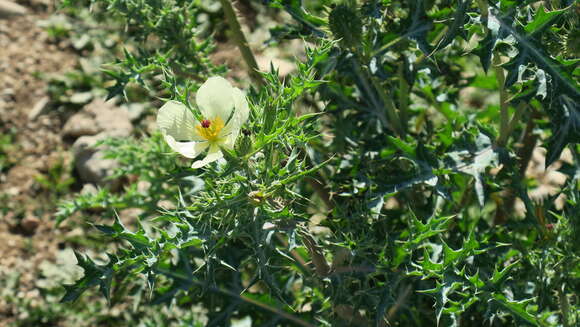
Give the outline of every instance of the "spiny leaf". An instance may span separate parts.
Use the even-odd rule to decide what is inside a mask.
[[[411,214],[411,221],[413,225],[412,227],[414,228],[412,237],[409,241],[413,244],[419,244],[425,240],[442,232],[446,230],[447,225],[454,216],[446,216],[438,217],[434,216],[429,218],[425,224],[420,221],[412,212]]]
[[[443,313],[446,312],[446,304],[450,301],[449,296],[458,289],[463,286],[463,281],[453,274],[444,274],[441,282],[436,280],[436,287],[433,289],[418,291],[421,293],[431,294],[435,298],[436,302],[435,306],[436,310],[437,324],[439,325],[440,320]]]
[[[551,119],[553,134],[548,141],[548,151],[546,161],[546,167],[551,164],[559,158],[562,151],[569,143],[580,143],[580,104],[577,99],[575,100],[562,93],[557,99],[557,104],[555,104],[553,110],[548,112],[552,112]]]
[[[512,35],[516,40],[519,53],[512,62],[518,62],[518,66],[512,63],[503,66],[514,75],[514,70],[519,69],[519,65],[523,65],[529,62],[532,62],[552,76],[552,78],[559,88],[567,93],[573,98],[577,99],[580,98],[580,90],[577,84],[563,68],[561,64],[547,55],[537,43],[532,36],[519,32],[511,26],[511,22],[502,17],[496,17],[497,21],[505,31]],[[508,72],[508,77],[505,84],[509,86],[508,80],[510,80]]]
[[[453,250],[452,248],[447,245],[447,243],[442,240],[441,241],[442,245],[443,243],[443,264],[444,266],[448,266],[453,263],[457,264],[459,260],[463,257],[465,253],[465,249],[461,248],[458,250]]]
[[[463,27],[468,20],[469,16],[466,14],[466,10],[470,7],[471,0],[458,0],[458,4],[453,17],[453,23],[449,26],[449,30],[443,38],[436,47],[435,51],[439,49],[443,49],[453,41],[457,35],[465,33],[465,29]]]
[[[325,34],[319,27],[323,25],[326,22],[321,18],[313,15],[309,13],[303,8],[301,0],[266,0],[272,7],[282,8],[288,12],[293,18],[301,23],[309,30],[314,34],[319,37],[324,37]]]
[[[401,151],[407,156],[411,158],[415,158],[416,156],[415,148],[410,144],[404,141],[399,138],[388,135],[387,136],[387,141]]]
[[[508,276],[507,274],[520,262],[516,261],[507,266],[502,270],[498,270],[498,267],[495,268],[491,279],[489,279],[489,282],[494,285],[498,285],[505,280]]]
[[[492,293],[492,298],[504,309],[512,313],[517,317],[526,322],[534,326],[540,326],[539,322],[534,315],[530,314],[527,310],[527,304],[533,299],[528,299],[520,301],[516,301],[510,300],[502,294],[498,293]]]
[[[485,72],[487,72],[491,63],[491,58],[497,42],[505,37],[509,34],[506,28],[501,24],[499,20],[496,16],[496,8],[490,7],[487,14],[487,20],[482,22],[487,26],[488,32],[485,38],[479,43],[477,49],[473,52],[479,56],[482,66]]]
[[[475,178],[475,188],[478,199],[480,205],[483,206],[485,201],[484,188],[482,175],[487,168],[496,166],[499,162],[499,155],[497,151],[492,145],[490,138],[486,135],[482,133],[479,133],[475,142],[471,147],[451,152],[447,154],[450,162],[449,168],[455,171],[470,175]]]
[[[419,263],[422,270],[423,279],[425,279],[434,276],[440,276],[444,268],[444,265],[440,263],[434,262],[431,259],[429,252],[425,248],[423,252],[423,257],[421,260],[417,261]]]
[[[110,297],[110,288],[112,280],[113,271],[113,267],[116,262],[116,258],[112,256],[109,256],[109,263],[106,265],[97,265],[87,256],[74,251],[75,255],[77,259],[78,265],[84,269],[84,276],[73,284],[69,285],[64,285],[66,292],[60,302],[69,302],[74,301],[85,291],[91,287],[99,285],[101,292],[105,298],[109,301]]]
[[[533,21],[532,21],[525,25],[524,29],[526,33],[534,34],[541,31],[545,27],[549,26],[559,16],[567,11],[567,9],[555,10],[547,12],[543,4],[540,4],[539,8],[536,11]]]
[[[423,53],[427,55],[432,52],[432,48],[427,39],[427,34],[431,29],[433,25],[432,20],[427,16],[424,5],[425,1],[421,0],[416,0],[410,4],[411,8],[410,18],[410,22],[408,23],[410,26],[406,34],[410,38],[415,40],[419,48]]]
[[[147,237],[143,229],[139,223],[140,228],[136,233],[132,232],[125,228],[120,219],[118,215],[116,215],[114,224],[112,226],[102,225],[95,225],[95,227],[104,233],[112,237],[117,238],[123,239],[129,241],[134,247],[138,249],[142,249],[147,248],[152,246],[151,240]]]

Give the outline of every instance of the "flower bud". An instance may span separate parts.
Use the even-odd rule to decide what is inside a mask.
[[[329,15],[329,26],[335,38],[341,40],[340,43],[347,48],[354,48],[360,45],[362,37],[362,22],[358,10],[351,5],[342,4],[335,7]]]
[[[248,194],[248,196],[249,202],[254,206],[259,206],[263,204],[265,200],[265,196],[263,192],[261,191],[253,191]]]
[[[250,136],[250,132],[247,130],[242,130],[242,136],[238,138],[235,144],[235,150],[238,156],[244,156],[252,151],[252,141]]]

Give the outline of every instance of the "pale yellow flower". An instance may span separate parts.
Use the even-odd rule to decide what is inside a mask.
[[[192,168],[200,168],[223,157],[222,148],[232,149],[243,125],[247,121],[249,113],[249,106],[245,96],[242,91],[234,87],[226,80],[220,77],[211,77],[200,87],[196,95],[196,102],[202,116],[202,120],[197,120],[189,109],[182,103],[175,101],[169,101],[160,108],[157,117],[157,126],[163,133],[166,141],[173,150],[188,158],[194,158],[208,150],[206,156],[201,160],[193,161]]]

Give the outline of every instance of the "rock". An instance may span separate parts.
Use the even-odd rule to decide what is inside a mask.
[[[95,118],[95,122],[102,131],[106,131],[108,136],[117,137],[126,137],[130,135],[133,129],[131,122],[130,115],[127,109],[116,106],[110,102],[106,102],[101,99],[95,99],[85,107],[86,112],[93,114]]]
[[[84,184],[80,192],[80,194],[85,195],[91,195],[99,193],[97,188],[94,184],[88,183],[86,184]]]
[[[85,92],[77,92],[72,95],[69,99],[71,103],[80,104],[84,104],[88,103],[92,98],[93,100],[93,93],[89,91]],[[82,36],[87,36],[86,34]]]
[[[24,7],[13,2],[5,0],[0,0],[0,19],[3,19],[8,18],[12,16],[17,16],[24,15],[27,13],[27,9]]]
[[[135,208],[126,208],[128,209],[123,209],[118,212],[119,218],[120,216],[121,221],[128,223],[133,224],[138,221],[141,215],[145,212],[143,209]]]
[[[48,105],[50,102],[50,98],[47,96],[42,97],[39,101],[38,100],[32,109],[28,114],[28,119],[32,121],[36,120],[38,117],[44,114],[48,111],[49,106]]]
[[[94,117],[85,112],[81,111],[81,112],[75,114],[68,119],[63,128],[62,134],[66,137],[77,137],[98,134],[101,130],[100,126],[95,123]]]
[[[38,170],[24,165],[19,165],[11,168],[7,173],[6,180],[6,184],[10,186],[17,190],[14,195],[19,194],[26,190],[28,190],[32,188],[35,182],[35,177],[39,175]],[[14,190],[11,188],[7,188],[7,191],[14,193]]]
[[[138,181],[137,186],[137,191],[141,193],[146,193],[149,189],[151,187],[151,183],[147,181]]]
[[[106,134],[101,134],[93,136],[82,136],[76,140],[72,147],[75,158],[75,167],[82,181],[88,183],[94,183],[101,186],[108,185],[114,188],[119,184],[119,180],[113,180],[107,179],[113,174],[114,170],[118,167],[118,163],[114,160],[105,158],[104,148],[95,148],[95,144],[107,136]]]
[[[131,122],[131,116],[128,110],[125,108],[118,107],[111,103],[103,101],[102,99],[95,99],[84,107],[81,111],[71,116],[64,126],[62,133],[64,137],[74,137],[89,136],[103,133],[107,136],[112,137],[126,137],[130,135],[133,129]]]
[[[72,147],[75,158],[75,167],[82,181],[86,183],[94,183],[100,186],[108,185],[112,188],[116,188],[120,182],[119,180],[112,180],[108,179],[113,173],[118,166],[115,160],[105,158],[105,152],[103,147],[97,148],[94,147],[97,142],[109,137],[127,137],[132,133],[133,127],[131,123],[131,115],[127,109],[115,106],[112,102],[106,102],[101,99],[95,99],[85,106],[82,111],[74,115],[68,120],[63,129],[63,136],[78,137]]]
[[[275,58],[271,58],[266,56],[259,56],[256,58],[260,71],[270,71],[272,66],[279,71],[279,76],[284,77],[290,74],[295,71],[296,67],[293,63],[287,60]]]
[[[157,206],[159,208],[166,210],[173,210],[177,207],[176,206],[172,201],[165,199],[166,200],[162,200],[158,201]]]
[[[145,105],[141,103],[132,103],[124,105],[120,108],[127,110],[129,117],[129,119],[133,122],[139,120],[144,113],[145,111]]]
[[[26,216],[25,218],[21,220],[20,224],[23,230],[26,232],[31,234],[34,233],[40,224],[40,220],[37,218],[33,216]]]

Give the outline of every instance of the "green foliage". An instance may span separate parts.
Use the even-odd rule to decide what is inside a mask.
[[[181,309],[200,305],[207,309],[208,325],[230,325],[233,318],[251,317],[253,325],[348,326],[422,325],[569,326],[579,323],[580,253],[578,234],[580,178],[578,158],[580,122],[577,59],[539,44],[552,42],[577,27],[577,7],[564,1],[550,9],[531,1],[522,4],[511,1],[416,1],[347,1],[307,10],[300,1],[269,1],[270,7],[288,12],[296,22],[273,30],[280,37],[302,36],[310,42],[294,73],[281,80],[276,71],[262,72],[263,85],[254,85],[246,92],[251,105],[251,116],[233,150],[224,150],[224,160],[202,169],[191,169],[170,152],[162,135],[155,134],[138,139],[108,140],[109,156],[121,164],[116,176],[129,176],[131,181],[120,194],[106,189],[61,204],[57,219],[61,223],[75,212],[99,209],[115,221],[94,226],[118,247],[102,264],[77,254],[84,277],[66,288],[65,301],[76,300],[84,290],[98,285],[107,299],[116,296],[113,284],[126,285],[145,295],[138,304],[172,304]],[[116,83],[109,95],[123,94],[129,82],[139,83],[155,96],[187,101],[206,77],[225,72],[207,58],[215,48],[211,38],[199,43],[195,37],[197,5],[185,2],[126,1],[96,1],[124,19],[139,50],[127,51],[108,74]],[[568,179],[542,203],[532,201],[528,193],[541,179],[525,173],[536,144],[547,147],[546,166],[555,163],[567,147],[573,158],[552,165]],[[499,94],[499,102],[487,99],[472,107],[466,104],[471,87]],[[128,208],[143,209],[139,222],[125,226],[116,212]],[[144,42],[155,35],[155,47]],[[564,206],[555,206],[557,196],[564,200]],[[516,200],[522,201],[525,210],[516,209]]]
[[[0,171],[6,170],[13,164],[13,160],[11,160],[10,156],[10,152],[14,149],[13,140],[13,135],[9,134],[0,134]]]
[[[70,177],[71,167],[67,166],[63,159],[64,158],[59,158],[53,165],[49,167],[46,175],[44,174],[36,176],[36,181],[44,188],[56,195],[62,194],[69,190],[70,185],[74,183],[74,178]]]

